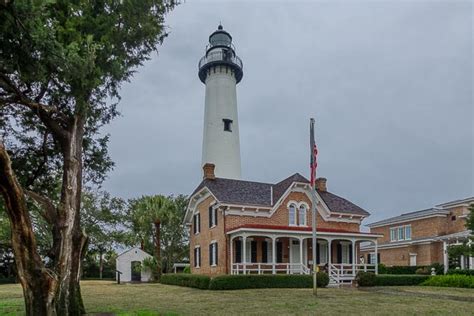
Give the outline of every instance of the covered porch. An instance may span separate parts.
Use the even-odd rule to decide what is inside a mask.
[[[312,256],[312,236],[310,227],[284,227],[280,228],[270,227],[262,228],[242,227],[228,232],[230,243],[230,258],[231,274],[279,274],[311,274],[314,262]],[[316,250],[317,254],[315,263],[321,271],[328,272],[331,284],[339,284],[353,281],[358,271],[364,271],[377,273],[377,261],[373,264],[365,263],[363,259],[360,259],[359,250],[361,242],[373,242],[377,253],[377,235],[365,233],[319,228],[317,236]]]

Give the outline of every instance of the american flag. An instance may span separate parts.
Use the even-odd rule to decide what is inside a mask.
[[[310,170],[311,174],[310,179],[311,185],[314,189],[316,178],[317,158],[317,154],[318,152],[315,141],[314,130],[314,126],[315,122],[314,118],[311,118],[310,121]]]

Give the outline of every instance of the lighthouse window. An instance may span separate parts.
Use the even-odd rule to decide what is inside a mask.
[[[227,119],[223,119],[224,125],[224,131],[232,132],[232,126],[233,120]]]

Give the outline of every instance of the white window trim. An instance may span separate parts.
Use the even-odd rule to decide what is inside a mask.
[[[196,259],[197,265],[193,268],[200,268],[201,266],[201,259],[200,261],[201,253],[201,249],[200,245],[197,245],[193,248],[196,249],[194,250],[199,249],[198,252],[199,252],[199,256],[196,257]],[[194,256],[196,256],[196,250],[194,253]]]
[[[413,240],[412,239],[412,233],[411,224],[407,224],[409,225],[404,225],[392,227],[390,227],[390,242],[407,241]],[[408,227],[410,230],[410,236],[408,239],[406,232]],[[400,238],[400,231],[402,231],[403,237],[404,238]],[[394,239],[392,239],[392,232],[394,236]]]
[[[212,244],[212,254],[210,254],[212,257],[212,262],[211,267],[215,267],[217,266],[216,261],[217,255],[216,248],[217,242],[216,240],[212,240],[210,243],[211,246]]]
[[[307,227],[307,221],[308,207],[306,203],[300,203],[299,207],[298,208],[298,225],[300,226]],[[301,207],[304,207],[304,222],[303,225],[300,221],[300,211]]]
[[[288,212],[289,226],[298,226],[298,207],[296,203],[290,203],[288,207]],[[294,209],[294,221],[295,222],[291,223],[291,214],[290,210],[292,206]]]
[[[208,229],[212,229],[216,227],[217,226],[216,222],[217,218],[217,208],[212,207],[212,214],[211,218],[212,220],[212,224],[210,228]]]
[[[195,227],[196,233],[193,235],[199,235],[200,231],[200,213],[197,213],[193,215],[196,216],[196,229]]]

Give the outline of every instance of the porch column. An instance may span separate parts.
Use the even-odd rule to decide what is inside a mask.
[[[328,239],[328,244],[327,242],[328,246],[328,270],[330,270],[330,267],[332,263],[332,239]]]
[[[443,241],[443,258],[444,270],[444,274],[446,274],[448,270],[449,263],[448,259],[447,242],[448,241]]]
[[[375,254],[375,274],[378,274],[378,242],[376,239],[375,244],[375,248],[374,246]]]
[[[474,269],[474,257],[470,257],[472,256],[468,257],[468,265],[467,269]],[[470,248],[472,244],[472,240],[470,238],[467,243],[467,244]]]
[[[246,235],[242,236],[242,258],[243,270],[243,274],[246,274],[246,242]]]
[[[231,274],[234,274],[233,259],[233,239],[231,235],[230,240],[230,262],[231,270]]]
[[[272,237],[272,274],[276,274],[276,241],[276,237]]]
[[[300,256],[301,272],[302,274],[303,272],[303,240],[301,237],[299,240]]]
[[[356,259],[355,255],[356,257],[355,247],[356,243],[355,240],[352,240],[352,273],[355,277],[355,265]]]

